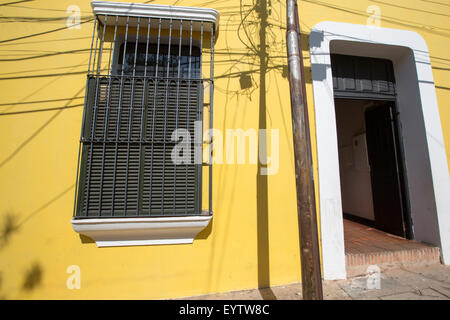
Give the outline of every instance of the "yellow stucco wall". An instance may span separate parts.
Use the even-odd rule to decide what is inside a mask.
[[[228,128],[258,129],[261,110],[265,112],[267,129],[279,129],[280,143],[280,164],[278,173],[267,177],[267,186],[257,175],[258,165],[218,164],[214,166],[214,218],[210,227],[199,235],[193,244],[110,248],[97,248],[95,244],[81,240],[70,224],[73,209],[75,180],[85,81],[93,22],[82,23],[80,29],[65,29],[69,5],[79,5],[83,21],[92,16],[90,1],[43,1],[1,6],[0,65],[0,297],[8,299],[82,299],[144,299],[178,297],[291,283],[300,281],[300,274],[291,119],[288,80],[282,73],[286,65],[285,34],[285,2],[272,0],[266,34],[269,58],[266,67],[266,103],[260,101],[260,84],[261,63],[259,53],[259,14],[254,7],[256,0],[177,1],[173,0],[158,0],[151,3],[209,7],[220,12],[220,35],[216,44],[214,114],[214,127],[223,131]],[[366,12],[369,5],[377,5],[381,10],[381,26],[416,31],[427,41],[430,52],[446,148],[450,150],[450,110],[446,107],[450,101],[449,53],[450,41],[450,2],[442,1],[403,0],[393,3],[385,1],[312,1],[300,1],[300,13],[310,115],[312,122],[313,150],[315,164],[314,118],[307,37],[312,26],[321,21],[334,21],[365,24],[370,14]],[[72,265],[80,266],[81,273],[81,290],[69,290],[65,284],[70,275],[65,271]],[[238,77],[247,71],[253,79],[253,88],[241,90]],[[268,249],[265,240],[265,215],[268,227]],[[267,193],[269,198],[257,196]]]

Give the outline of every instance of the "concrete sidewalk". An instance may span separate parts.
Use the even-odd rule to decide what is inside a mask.
[[[324,281],[323,285],[324,293],[324,299],[329,300],[365,300],[369,299],[394,300],[450,300],[450,267],[439,264],[433,264],[429,265],[406,265],[387,267],[381,267],[380,274],[374,273],[370,276],[363,269],[360,273],[353,271],[348,280]],[[183,299],[202,300],[295,300],[302,299],[301,288],[301,284],[293,284],[262,289],[249,290],[183,298]]]

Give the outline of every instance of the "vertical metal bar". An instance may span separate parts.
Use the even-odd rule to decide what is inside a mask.
[[[162,20],[160,17],[159,22],[158,32],[157,47],[156,65],[155,70],[155,80],[153,106],[152,119],[151,140],[151,146],[150,165],[149,200],[149,215],[151,215],[151,209],[152,187],[153,164],[154,150],[154,145],[155,141],[154,137],[156,106],[157,100],[158,78],[159,64],[160,42],[161,28]]]
[[[287,28],[286,37],[288,57],[290,90],[291,98],[292,121],[295,161],[297,204],[297,210],[299,226],[300,248],[302,275],[303,300],[321,300],[323,299],[317,224],[311,148],[309,132],[309,126],[305,85],[305,80],[303,72],[303,62],[300,38],[300,33],[298,17],[298,9],[296,0],[287,0]]]
[[[202,20],[201,23],[201,29],[200,46],[200,54],[202,57],[203,53],[203,43],[204,25]],[[202,59],[201,57],[199,62],[200,66],[199,75],[200,79],[203,78],[202,69]]]
[[[211,23],[211,34],[210,63],[210,102],[209,115],[210,117],[209,122],[210,128],[210,132],[212,132],[213,126],[213,102],[214,80],[214,44],[215,32],[214,27],[215,27],[213,23]],[[212,173],[213,175],[212,168],[212,148],[213,140],[210,136],[209,147],[209,213],[212,214]]]
[[[108,84],[108,88],[107,103],[105,113],[105,123],[103,133],[103,145],[102,156],[101,177],[100,181],[102,182],[100,187],[101,187],[100,191],[99,200],[99,215],[101,216],[102,207],[103,185],[105,162],[106,144],[109,122],[110,109],[111,95],[112,75],[109,75]],[[116,43],[117,30],[118,22],[118,17],[117,15],[115,20],[114,35],[113,42],[111,47],[114,47]]]
[[[137,20],[137,29],[136,33],[135,50],[134,60],[133,71],[133,77],[135,76],[136,72],[136,66],[137,56],[139,40],[139,35],[140,21],[140,17],[138,17]]]
[[[101,72],[101,68],[102,58],[103,48],[104,42],[105,32],[107,28],[107,23],[108,15],[105,15],[105,22],[103,26],[103,30],[102,39],[100,46],[100,50],[97,65],[97,73],[99,76]]]
[[[180,20],[180,27],[179,42],[178,63],[177,87],[176,92],[176,121],[175,130],[178,130],[178,124],[179,104],[179,85],[181,80],[180,76],[181,66],[182,38],[183,24],[183,20]],[[173,204],[173,210],[174,210],[173,214],[175,214],[176,210],[176,200],[177,178],[176,180],[177,175],[176,170],[177,172],[177,165],[178,164],[174,163],[174,183]]]
[[[99,36],[99,34],[98,29],[96,33],[96,38],[94,52],[94,56],[92,62],[92,73],[93,75],[95,69],[96,55],[98,42]],[[100,20],[98,25],[97,26],[97,30],[98,28],[99,30],[98,26],[100,25]],[[98,18],[96,15],[96,22]],[[94,28],[94,33],[96,30],[94,26]],[[90,70],[90,65],[89,68]]]
[[[87,74],[88,74],[89,77],[90,72],[92,53],[93,49],[92,51],[94,40],[97,23],[97,17],[96,15],[94,22],[93,32],[92,36],[91,47],[89,59],[88,70]]]
[[[94,41],[97,22],[97,16],[95,16],[91,44],[91,48],[89,58],[88,68],[87,73],[85,89],[85,95],[84,99],[85,103],[83,110],[82,118],[82,122],[80,136],[80,140],[78,154],[76,174],[75,190],[74,203],[73,217],[77,216],[76,208],[77,208],[78,186],[79,188],[78,181],[80,168],[81,148],[83,141],[83,136],[85,125],[86,110],[87,106],[86,104],[88,92],[88,87],[90,71],[91,64],[93,43]]]
[[[73,216],[74,218],[77,214],[76,213],[77,202],[78,188],[78,181],[80,166],[80,161],[81,147],[82,143],[80,141],[79,146],[77,163],[76,176],[75,189],[74,206],[72,218]]]
[[[92,37],[90,54],[88,67],[86,84],[85,89],[85,96],[84,100],[86,104],[87,99],[88,89],[88,84],[90,76],[90,71],[92,54],[93,48],[94,38],[96,34],[97,19],[96,15],[94,22],[93,32]],[[85,105],[83,109],[82,122],[80,137],[80,141],[82,140],[85,127],[86,105]]]
[[[131,134],[132,128],[132,123],[134,104],[134,93],[136,78],[135,80],[136,70],[136,66],[137,56],[138,50],[139,38],[140,16],[137,19],[137,26],[135,46],[132,79],[131,78],[132,84],[130,103],[131,103],[129,114],[128,129],[127,154],[126,169],[125,181],[126,179],[125,188],[124,204],[125,212],[126,217],[127,209],[128,184],[129,163],[130,153]]]
[[[109,55],[108,59],[107,70],[106,75],[111,75],[112,71],[112,58],[113,50],[115,42],[116,41],[112,41],[109,47]],[[117,16],[116,17],[117,19]]]
[[[193,22],[191,19],[190,24],[190,38],[189,42],[188,73],[188,92],[187,113],[187,130],[190,134],[190,92],[192,80],[191,79],[191,74],[192,56],[192,52],[193,30]],[[185,213],[187,216],[187,206],[188,186],[188,171],[189,163],[186,163],[185,168]],[[195,153],[195,148],[194,151]]]
[[[115,146],[114,168],[113,175],[113,179],[112,202],[112,210],[111,215],[114,216],[114,200],[115,196],[116,178],[117,163],[118,151],[118,145],[120,138],[120,128],[121,116],[122,100],[123,90],[124,82],[123,84],[124,74],[124,70],[126,55],[126,50],[128,38],[129,16],[127,16],[125,37],[124,48],[122,63],[121,77],[120,84],[121,82],[120,88],[118,114],[118,119],[116,128],[116,132],[115,139],[116,137]]]
[[[102,28],[103,29],[102,34],[102,39],[100,45],[100,50],[98,58],[97,67],[97,76],[96,93],[94,107],[94,114],[93,118],[94,120],[92,126],[91,142],[91,146],[90,150],[91,152],[91,156],[89,166],[89,176],[90,176],[92,168],[93,147],[95,135],[95,131],[97,126],[98,106],[99,85],[100,81],[101,66],[101,62],[103,50],[104,40],[107,27],[107,23],[108,15],[105,15],[105,21]],[[101,178],[100,182],[100,186],[99,209],[99,215],[101,215],[101,197],[103,184],[103,180]],[[89,179],[88,181],[90,181],[90,177]]]
[[[95,36],[95,41],[94,56],[92,62],[92,72],[91,76],[94,72],[95,68],[95,60],[97,53],[98,38],[99,38],[98,32],[97,28],[98,28],[97,24],[98,16],[96,16],[95,19],[94,26],[94,30],[92,35],[91,52],[89,58],[88,77],[91,69],[91,64],[92,50],[94,42],[94,34]],[[89,171],[86,188],[86,216],[88,215],[89,207],[89,200],[90,178],[90,169]],[[81,135],[83,135],[84,131],[85,120],[83,123],[81,130]],[[89,77],[88,78],[86,84],[86,94],[88,93],[87,92]],[[91,145],[90,152],[91,158],[92,156],[92,142]],[[85,108],[88,108],[87,104]]]
[[[147,32],[146,45],[145,63],[144,74],[144,79],[147,75],[148,55],[149,40],[150,36],[151,26],[151,18],[148,18]]]
[[[93,157],[94,135],[95,135],[97,114],[98,106],[99,84],[100,80],[98,79],[100,78],[98,74],[98,67],[97,70],[96,80],[95,93],[95,98],[93,108],[93,118],[91,130],[90,141],[90,147],[89,151],[90,153],[88,175],[87,183],[86,202],[86,215],[88,214],[89,208],[90,183],[91,181],[92,161]],[[102,52],[105,33],[107,20],[108,15],[105,15],[105,24],[103,27],[103,33],[101,43],[101,47],[99,55],[100,60]],[[98,38],[99,38],[97,33],[97,38],[96,47],[97,49]],[[96,54],[94,52],[94,66],[95,64],[95,58]],[[97,62],[97,66],[100,64]]]
[[[144,164],[144,157],[142,147],[143,142],[145,133],[147,114],[147,106],[145,103],[145,96],[147,95],[148,81],[147,77],[148,55],[149,41],[150,37],[151,25],[151,18],[148,18],[147,29],[146,48],[145,57],[144,74],[144,78],[141,109],[141,124],[139,138],[139,152],[140,160],[138,170],[138,193],[139,195],[137,200],[138,202],[137,206],[138,210],[137,215],[140,215],[142,208],[142,194],[143,196],[142,188],[143,190],[142,183],[143,177],[140,176],[144,172],[143,168]]]
[[[166,144],[166,135],[167,117],[168,89],[169,85],[170,65],[171,44],[172,32],[172,27],[173,21],[170,17],[169,34],[169,41],[168,45],[167,64],[166,77],[165,90],[165,97],[164,116],[163,139],[163,158],[162,181],[162,193],[161,210],[161,214],[164,215],[164,188],[165,176]]]
[[[196,83],[200,88],[197,89],[202,91],[201,93],[203,97],[203,94],[203,46],[204,26],[203,20],[201,23],[201,32],[200,49],[199,72],[198,76],[200,80]],[[202,163],[203,161],[203,136],[201,137],[202,149],[201,147],[202,153]],[[199,170],[203,170],[203,165],[201,165]],[[203,116],[202,119],[202,132],[203,130]]]

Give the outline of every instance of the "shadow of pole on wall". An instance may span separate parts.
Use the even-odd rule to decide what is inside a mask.
[[[268,205],[268,176],[262,173],[262,163],[267,163],[267,159],[259,159],[258,163],[257,182],[257,246],[258,268],[258,287],[267,289],[259,290],[263,299],[277,299],[270,289],[270,270],[269,247]],[[266,0],[258,0],[255,9],[259,16],[260,29],[259,34],[260,45],[258,53],[259,57],[260,70],[259,113],[259,131],[267,129],[267,122],[266,113],[267,109],[266,100],[266,76],[268,65],[268,56],[266,44],[266,29],[268,25],[267,3]],[[259,139],[259,148],[258,153],[260,158],[263,153],[267,158],[267,152],[260,152],[267,150],[267,141],[266,137],[262,137],[260,132]]]

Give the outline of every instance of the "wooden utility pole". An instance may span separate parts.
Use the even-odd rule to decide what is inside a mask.
[[[287,0],[287,31],[286,35],[288,58],[293,134],[295,161],[297,208],[299,227],[299,235],[302,276],[302,292],[304,300],[322,300],[323,298],[318,237],[314,182],[309,122],[308,118],[305,82],[298,15],[298,6],[296,0]]]

